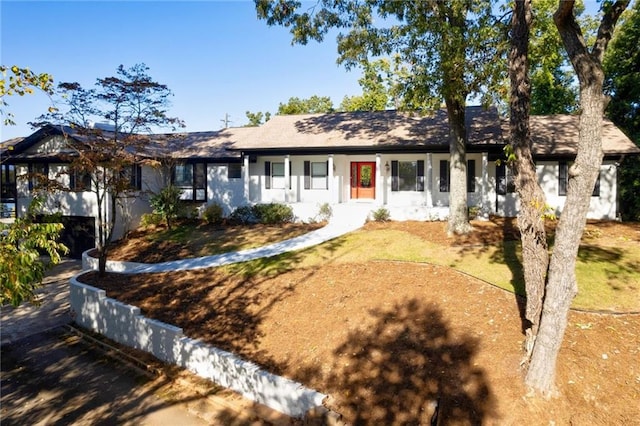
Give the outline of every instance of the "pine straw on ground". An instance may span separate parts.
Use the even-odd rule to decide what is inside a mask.
[[[519,366],[522,340],[521,301],[512,294],[445,267],[419,263],[378,261],[354,263],[329,262],[314,268],[296,268],[273,276],[244,274],[240,268],[234,272],[212,269],[175,273],[135,275],[108,274],[104,279],[91,272],[80,277],[82,281],[107,290],[107,296],[140,307],[145,315],[183,328],[185,335],[198,338],[260,364],[275,373],[284,375],[332,396],[327,404],[353,424],[428,424],[434,401],[439,401],[440,413],[446,424],[571,424],[588,425],[640,424],[640,315],[604,315],[570,312],[569,324],[559,357],[556,382],[559,397],[549,400],[527,397]],[[399,225],[430,238],[442,238],[442,224],[409,222]],[[506,237],[483,232],[488,241]],[[476,245],[482,241],[466,241]]]

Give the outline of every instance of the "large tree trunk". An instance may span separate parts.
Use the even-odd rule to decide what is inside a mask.
[[[555,394],[555,380],[556,362],[566,328],[570,305],[578,290],[575,269],[580,241],[585,225],[591,195],[602,161],[602,120],[604,108],[602,57],[613,32],[613,27],[630,0],[618,1],[605,11],[593,49],[588,51],[573,13],[574,1],[561,0],[554,16],[555,22],[580,83],[580,101],[582,113],[580,117],[578,149],[574,164],[570,167],[566,202],[557,228],[540,325],[525,381],[528,386],[545,395]]]
[[[521,233],[522,251],[526,297],[526,307],[524,315],[523,328],[526,334],[523,363],[526,369],[538,329],[549,259],[544,220],[546,205],[545,195],[538,183],[535,165],[532,158],[529,119],[531,90],[528,72],[528,47],[531,18],[531,0],[519,0],[514,3],[514,12],[512,22],[511,47],[509,57],[509,73],[511,86],[510,101],[510,126],[511,146],[515,157],[512,161],[512,168],[514,172],[516,190],[520,200],[520,209],[518,215],[518,225]]]
[[[466,234],[472,230],[468,217],[467,192],[466,139],[465,112],[465,104],[454,99],[448,99],[446,103],[450,128],[450,182],[449,205],[448,234]]]

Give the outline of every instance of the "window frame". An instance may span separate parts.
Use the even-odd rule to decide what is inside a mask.
[[[448,160],[440,160],[439,165],[440,168],[439,173],[439,192],[446,193],[450,192],[450,169]]]
[[[264,175],[265,179],[265,189],[291,189],[291,181],[292,177],[290,172],[288,187],[286,184],[284,177],[285,171],[284,166],[285,162],[279,162],[265,161],[264,165],[265,165]],[[278,186],[274,186],[274,182],[273,167],[274,164],[277,165],[283,164],[283,176],[276,175],[277,178],[282,177],[283,184],[281,188],[278,184]]]
[[[328,161],[320,161],[316,162],[310,161],[304,161],[304,189],[317,190],[324,190],[328,189],[329,171]],[[314,171],[314,166],[320,165],[324,168],[323,173],[318,173]]]
[[[567,196],[568,185],[569,179],[569,169],[573,162],[562,161],[558,161],[558,196]],[[591,194],[592,197],[600,197],[600,190],[601,170],[599,170],[597,178],[594,184],[594,187]]]
[[[391,188],[392,192],[424,192],[424,160],[393,160],[391,163],[391,177],[392,175]],[[403,168],[403,164],[410,164],[415,175],[408,179],[405,179],[410,175],[404,176],[400,175]]]
[[[228,163],[227,166],[227,178],[228,180],[237,179],[242,179],[242,164],[240,163]]]
[[[515,187],[515,178],[509,167],[507,167],[506,162],[502,160],[499,164],[496,164],[496,194],[505,196],[508,194],[516,192]]]
[[[189,202],[207,202],[207,164],[204,162],[184,162],[175,165],[172,169],[172,184],[182,190],[181,200]],[[175,181],[178,173],[178,167],[182,168],[186,171],[190,169],[189,173],[182,172],[182,179],[179,181]],[[190,190],[190,196],[188,196],[189,192]]]
[[[123,179],[128,179],[128,191],[142,191],[142,168],[140,164],[132,164],[122,169],[121,175]]]
[[[75,192],[87,192],[92,190],[92,178],[91,173],[87,172],[80,171],[76,169],[71,169],[69,172],[69,180],[70,178],[69,187],[70,191]]]
[[[29,191],[33,191],[33,190],[38,188],[40,183],[36,175],[44,176],[48,181],[49,177],[49,163],[29,163],[28,168],[29,174],[28,187]],[[43,167],[39,170],[36,170],[36,166]]]

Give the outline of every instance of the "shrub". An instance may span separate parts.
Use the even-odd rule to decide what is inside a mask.
[[[150,204],[153,209],[153,213],[160,215],[167,225],[167,229],[171,229],[173,220],[179,217],[182,212],[182,206],[180,200],[181,190],[173,185],[169,185],[156,194],[153,194],[150,198]]]
[[[333,214],[331,206],[329,203],[324,203],[319,206],[319,210],[317,216],[316,214],[316,219],[321,222],[325,221],[329,221]]]
[[[239,206],[230,214],[229,218],[232,222],[236,223],[245,224],[258,223],[259,221],[255,214],[254,209],[250,206]]]
[[[207,206],[204,210],[202,214],[202,218],[206,223],[211,224],[218,224],[222,222],[224,218],[224,211],[221,205],[217,203],[214,203]]]
[[[292,209],[289,205],[274,203],[267,204],[258,204],[253,207],[254,212],[260,223],[267,224],[277,224],[293,222],[295,217]]]
[[[267,204],[257,204],[253,206],[242,206],[235,209],[228,218],[235,223],[248,224],[256,223],[271,224],[276,224],[293,222],[295,217],[292,209],[289,205],[274,203]]]
[[[164,218],[160,215],[156,213],[146,213],[141,216],[141,225],[145,227],[152,226],[156,226],[162,223]]]
[[[373,218],[374,221],[379,222],[385,222],[390,220],[390,214],[389,210],[383,207],[381,207],[376,210],[372,212]]]
[[[481,211],[480,207],[476,206],[473,206],[468,209],[468,217],[470,220],[477,219]]]

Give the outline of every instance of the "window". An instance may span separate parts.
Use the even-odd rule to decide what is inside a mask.
[[[501,161],[499,165],[496,165],[496,191],[498,195],[504,195],[515,192],[515,184],[514,177],[507,167],[504,161]]]
[[[476,165],[475,160],[468,160],[467,163],[467,191],[468,193],[472,193],[476,191],[476,171],[475,167]]]
[[[569,176],[568,171],[571,163],[563,162],[559,162],[558,185],[558,196],[566,196],[568,187]],[[599,172],[592,192],[592,196],[600,196],[600,174]]]
[[[206,163],[183,163],[175,166],[173,176],[173,184],[182,190],[182,194],[181,199],[188,201],[206,201]]]
[[[449,162],[446,160],[440,160],[440,173],[439,192],[449,192],[449,183],[450,177]]]
[[[391,161],[391,173],[392,177],[391,186],[391,191],[424,191],[424,160],[420,160],[416,161]]]
[[[70,190],[78,192],[87,191],[91,190],[91,173],[76,170],[72,170],[69,172],[70,180]]]
[[[239,163],[229,163],[227,169],[227,178],[230,179],[241,179],[242,177],[242,165]]]
[[[140,165],[135,164],[130,166],[123,169],[121,175],[123,179],[129,179],[129,190],[133,190],[133,191],[142,189],[142,169]]]
[[[0,178],[1,186],[0,184],[1,198],[3,200],[15,200],[17,195],[16,184],[16,171],[14,165],[1,164],[1,174]]]
[[[328,189],[328,162],[316,162],[304,161],[304,189]]]
[[[285,184],[284,163],[277,163],[266,161],[265,164],[265,189],[285,189]]]
[[[29,190],[32,191],[47,184],[48,178],[49,169],[48,164],[44,163],[33,163],[29,165]]]
[[[568,172],[568,162],[559,162],[558,185],[558,196],[567,196]]]

